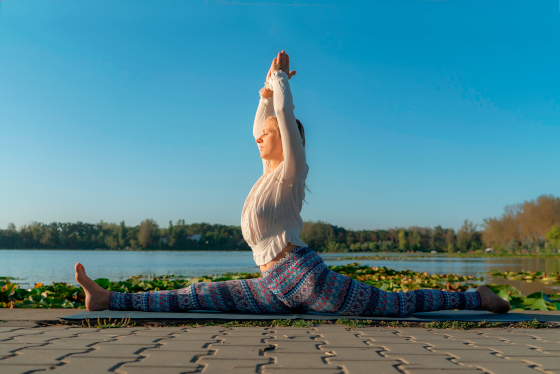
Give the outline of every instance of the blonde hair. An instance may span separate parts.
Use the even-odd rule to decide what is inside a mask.
[[[301,122],[297,119],[296,120],[296,124],[297,122],[299,132],[302,139],[303,146],[305,147],[305,142],[306,144],[305,137],[305,130]],[[267,118],[265,122],[272,121],[270,122],[274,125],[280,136],[281,134],[277,118],[276,116],[271,116]]]

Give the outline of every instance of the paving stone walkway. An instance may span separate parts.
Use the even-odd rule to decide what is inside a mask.
[[[401,373],[420,374],[444,370],[448,373],[498,373],[517,374],[560,373],[560,329],[504,329],[448,330],[417,328],[401,328],[393,329],[378,327],[350,328],[340,325],[320,325],[308,328],[280,327],[276,328],[254,327],[229,328],[209,326],[196,328],[166,327],[135,327],[100,329],[67,326],[53,327],[10,327],[0,325],[0,374],[29,373],[51,370],[55,373],[101,373],[106,372],[142,374],[217,373],[231,372],[236,373],[290,374],[309,373],[325,374],[334,373]]]

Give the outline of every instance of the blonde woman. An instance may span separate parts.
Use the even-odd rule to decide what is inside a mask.
[[[105,310],[178,311],[202,309],[250,313],[273,313],[314,312],[358,316],[404,316],[412,313],[448,309],[475,309],[503,313],[509,311],[510,305],[485,286],[479,286],[475,292],[451,292],[427,289],[399,293],[387,292],[329,270],[320,257],[299,238],[303,225],[300,214],[305,194],[305,182],[309,169],[306,161],[304,128],[294,115],[294,106],[289,81],[297,72],[289,70],[289,56],[282,50],[272,62],[257,110],[253,131],[263,163],[263,173],[251,190],[242,209],[241,224],[243,236],[252,249],[254,258],[262,273],[262,278],[209,283],[197,283],[179,290],[136,293],[132,294],[106,291],[89,278],[81,264],[75,264],[76,280],[85,289],[87,310]]]

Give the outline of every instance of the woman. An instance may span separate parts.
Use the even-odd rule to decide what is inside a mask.
[[[294,115],[294,106],[288,80],[297,73],[289,70],[289,56],[283,51],[273,60],[264,88],[260,91],[261,97],[254,124],[253,131],[263,163],[263,174],[251,190],[243,208],[241,225],[244,238],[253,250],[254,258],[262,273],[262,278],[209,283],[197,283],[183,289],[129,294],[106,291],[89,278],[81,264],[75,264],[76,280],[85,289],[87,310],[105,310],[177,311],[199,309],[252,313],[287,313],[308,311],[360,316],[403,316],[411,313],[447,309],[476,309],[502,313],[509,311],[510,305],[485,286],[479,286],[476,292],[463,293],[432,290],[418,290],[401,293],[386,292],[329,270],[318,255],[298,238],[303,226],[300,214],[305,193],[305,182],[308,171],[305,152],[305,136],[303,127]]]

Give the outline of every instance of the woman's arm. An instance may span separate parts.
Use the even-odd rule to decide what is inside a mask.
[[[293,178],[303,180],[306,178],[308,170],[306,160],[305,151],[294,113],[294,108],[293,99],[289,83],[289,79],[296,73],[289,71],[289,56],[281,52],[271,68],[273,71],[269,80],[271,86],[274,92],[273,100],[282,140],[284,163],[284,180]]]
[[[259,92],[261,97],[259,103],[254,122],[253,130],[253,134],[256,139],[262,135],[262,130],[265,122],[268,117],[274,115],[274,105],[272,97],[273,92],[265,87]],[[263,174],[267,172],[269,168],[269,161],[263,159]]]

